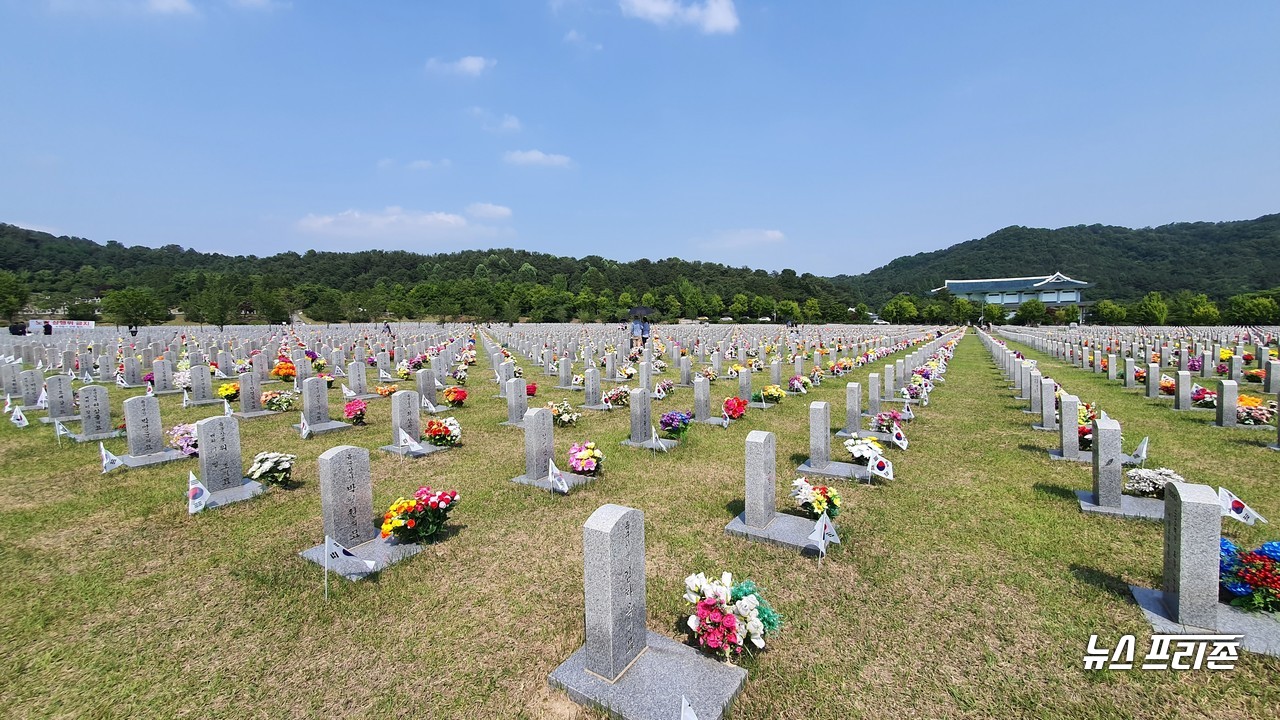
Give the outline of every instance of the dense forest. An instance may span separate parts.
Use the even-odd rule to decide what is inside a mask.
[[[334,322],[428,317],[518,321],[619,320],[635,305],[649,306],[660,319],[731,317],[740,322],[764,318],[802,322],[869,322],[875,310],[892,322],[957,322],[1006,319],[1001,309],[928,293],[948,279],[1042,275],[1056,271],[1093,283],[1086,296],[1090,321],[1158,324],[1280,324],[1280,289],[1270,289],[1280,274],[1280,214],[1254,220],[1218,223],[1182,223],[1138,230],[1094,224],[1053,230],[1013,227],[939,251],[900,258],[864,275],[825,278],[788,270],[771,272],[675,258],[619,262],[593,255],[579,259],[511,249],[474,250],[428,255],[399,251],[281,253],[264,258],[203,253],[173,245],[152,248],[53,235],[0,223],[0,316],[51,313],[74,319],[106,318],[126,325],[162,322],[181,312],[187,321],[217,324],[285,321],[299,311],[313,321]],[[1047,309],[1034,300],[1010,319],[1025,324],[1079,320],[1081,308]]]

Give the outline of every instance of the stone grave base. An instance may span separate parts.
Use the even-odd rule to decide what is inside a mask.
[[[265,486],[258,482],[244,477],[240,486],[216,491],[210,491],[205,507],[206,510],[246,500],[261,494],[266,490]]]
[[[1094,493],[1090,490],[1075,490],[1082,512],[1134,519],[1148,520],[1162,522],[1164,518],[1164,501],[1153,498],[1144,498],[1121,494],[1121,503],[1119,507],[1100,506],[1094,503]]]
[[[224,401],[221,399],[211,399],[207,400],[190,400],[187,405],[191,407],[196,407],[212,405],[221,405]]]
[[[512,479],[512,482],[531,486],[548,491],[552,490],[549,476],[537,478],[530,478],[526,475],[522,475]],[[574,488],[599,479],[597,477],[580,475],[562,471],[563,478],[571,491]]]
[[[1268,424],[1259,425],[1243,424],[1238,423],[1234,425],[1222,426],[1214,423],[1207,423],[1210,427],[1230,429],[1262,430],[1264,429],[1272,432],[1276,432],[1276,426]]]
[[[727,421],[722,417],[714,417],[701,420],[694,420],[695,423],[711,425],[727,429],[731,423],[731,421]]]
[[[553,389],[560,391],[583,391],[586,389],[582,386],[555,386]]]
[[[1215,634],[1244,635],[1240,640],[1240,647],[1251,652],[1280,658],[1280,624],[1266,613],[1248,612],[1221,602],[1217,606],[1217,628],[1207,629],[1179,623],[1171,619],[1164,602],[1164,593],[1158,590],[1129,585],[1132,595],[1155,632],[1163,634]]]
[[[106,433],[92,434],[78,434],[72,435],[72,439],[79,443],[99,441],[121,437],[125,434],[124,431],[111,431]]]
[[[162,390],[154,390],[152,394],[159,396],[179,394],[184,391],[180,388],[176,389],[160,391]]]
[[[43,417],[38,420],[43,424],[51,424],[56,421],[60,422],[64,424],[71,422],[80,422],[81,419],[79,415],[72,415],[74,416],[51,417]]]
[[[597,411],[610,411],[613,409],[603,404],[597,404],[595,405],[586,405],[580,406],[580,409],[590,410]]]
[[[1271,444],[1267,446],[1270,450],[1276,451],[1280,451],[1280,444]]]
[[[450,449],[449,447],[443,446],[438,446],[427,443],[422,443],[422,451],[417,451],[411,450],[405,446],[393,445],[381,446],[379,449],[385,452],[411,458],[418,458],[425,457],[433,453]]]
[[[379,572],[389,566],[419,553],[423,549],[418,544],[402,544],[392,536],[385,538],[379,537],[357,546],[346,548],[360,560],[370,560],[375,562],[374,569],[368,569],[366,565],[355,560],[346,560],[340,563],[330,563],[329,570],[349,580],[355,581],[366,579],[369,575]],[[323,567],[325,563],[325,545],[321,544],[299,553],[301,557]]]
[[[767,409],[774,406],[774,404],[766,402],[760,401],[749,401],[746,407],[753,409]]]
[[[1059,428],[1055,426],[1053,427],[1046,427],[1040,424],[1034,424],[1030,427],[1035,431],[1048,432],[1058,432]]]
[[[319,435],[353,428],[354,426],[348,423],[339,421],[326,421],[328,422],[312,424],[309,428],[312,435]],[[300,424],[292,424],[291,427],[296,430],[301,431]]]
[[[923,398],[912,398],[895,397],[891,398],[881,398],[881,405],[890,405],[900,403],[904,403],[916,405],[927,405],[927,403],[923,402]],[[1019,398],[1024,400],[1027,398]]]
[[[1071,461],[1083,463],[1092,463],[1092,455],[1083,452],[1079,452],[1074,456],[1064,456],[1060,449],[1055,449],[1047,451],[1051,460],[1067,461]]]
[[[524,426],[522,421],[516,422],[505,421],[498,424],[501,426],[506,427],[523,428]]]
[[[693,385],[691,383],[687,384],[683,383],[675,383],[674,388],[689,389],[693,388]]]
[[[231,415],[239,419],[254,419],[279,414],[277,411],[261,410],[259,411],[239,412],[235,412]]]
[[[745,669],[707,657],[693,648],[651,631],[647,631],[647,647],[617,680],[610,682],[586,669],[586,647],[580,648],[547,677],[548,685],[565,691],[576,703],[606,712],[611,716],[629,720],[666,720],[680,717],[682,696],[688,699],[699,720],[718,720],[744,686],[748,674]]]
[[[652,439],[637,443],[628,439],[621,442],[623,446],[638,448],[662,452],[668,451],[678,445],[678,441],[673,439],[664,439],[660,438],[656,442]]]
[[[799,475],[807,475],[843,479],[852,479],[858,476],[857,470],[859,466],[849,463],[830,461],[822,467],[815,467],[807,461],[796,468]],[[861,468],[865,471],[865,467]]]
[[[771,544],[798,551],[803,555],[816,557],[818,553],[817,545],[807,537],[814,531],[815,522],[798,516],[777,513],[768,525],[762,528],[753,527],[746,524],[744,511],[724,527],[727,534],[747,539],[751,541]]]
[[[187,459],[188,456],[184,455],[181,451],[174,449],[167,449],[160,452],[141,456],[124,455],[118,456],[124,466],[131,468],[135,468],[161,464]]]
[[[1020,411],[1025,414],[1040,415],[1042,411],[1036,410],[1032,410],[1029,408],[1027,408]]]
[[[127,383],[123,385],[116,384],[118,388],[125,389],[143,389],[146,387],[145,384],[129,384]]]
[[[867,431],[859,429],[849,430],[848,427],[835,432],[836,437],[841,438],[852,438],[852,437],[864,435]]]

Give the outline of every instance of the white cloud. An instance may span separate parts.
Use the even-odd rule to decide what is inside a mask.
[[[584,34],[580,33],[575,29],[571,29],[564,37],[564,42],[590,50],[599,51],[603,49],[603,45],[599,43],[594,43],[589,41]]]
[[[533,165],[557,167],[566,167],[571,164],[571,160],[568,156],[556,154],[548,154],[536,149],[524,151],[511,151],[506,153],[504,158],[507,163],[517,165]]]
[[[378,160],[376,164],[378,169],[388,169],[394,167],[396,163],[396,161],[390,158],[383,158]]]
[[[233,6],[249,9],[258,10],[270,10],[291,7],[291,4],[286,0],[226,0]]]
[[[308,214],[296,222],[296,229],[304,234],[320,238],[380,243],[384,246],[394,246],[412,249],[431,244],[456,247],[474,241],[490,240],[496,237],[514,235],[511,229],[471,223],[462,215],[447,212],[410,210],[397,206],[390,206],[378,211],[364,211],[353,209],[329,215]]]
[[[195,9],[190,2],[190,0],[148,0],[147,5],[147,9],[153,12],[161,14],[191,14],[195,13]]]
[[[738,27],[739,21],[733,0],[710,0],[694,1],[687,4],[681,0],[619,0],[620,9],[624,15],[648,21],[660,25],[672,24],[697,26],[704,34],[734,33]]]
[[[498,125],[498,130],[505,132],[517,132],[521,130],[522,126],[520,120],[515,116],[508,114],[504,114],[501,121]]]
[[[452,74],[468,76],[479,76],[486,70],[496,66],[498,60],[479,56],[467,56],[454,61],[442,61],[435,58],[429,59],[426,64],[426,69],[430,72],[445,74]]]
[[[501,133],[514,133],[522,130],[522,124],[518,117],[504,113],[500,118],[485,108],[473,106],[466,110],[473,117],[481,121],[482,128],[488,132]]]
[[[427,160],[417,160],[407,163],[406,167],[411,170],[425,170],[435,168],[442,168],[449,167],[452,162],[448,159],[442,159],[437,161]]]
[[[736,229],[716,232],[711,237],[700,242],[701,247],[707,249],[726,249],[749,248],[773,245],[785,242],[787,238],[783,232],[775,229]]]
[[[490,203],[482,203],[479,202],[470,204],[466,209],[466,213],[471,216],[478,219],[498,220],[510,218],[512,214],[512,210],[508,207]]]

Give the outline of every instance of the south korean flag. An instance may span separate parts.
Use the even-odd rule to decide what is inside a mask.
[[[1223,487],[1219,487],[1219,499],[1221,506],[1221,516],[1228,516],[1248,525],[1253,525],[1259,521],[1267,525],[1267,520],[1246,504],[1230,491]]]
[[[112,470],[123,467],[123,463],[120,458],[105,449],[105,445],[100,441],[100,450],[102,465],[102,474],[106,474]]]
[[[27,427],[30,423],[23,413],[21,407],[15,407],[13,410],[10,420],[16,427],[23,428]]]
[[[3,412],[7,413],[11,412],[12,408],[13,408],[11,396],[10,394],[6,393],[5,402]]]
[[[421,443],[413,439],[409,433],[401,427],[398,432],[399,446],[406,448],[411,452],[418,453],[426,452]]]
[[[34,409],[39,410],[48,410],[48,397],[47,388],[42,387],[41,391],[34,406]]]
[[[891,441],[892,442],[901,449],[906,450],[908,447],[908,441],[904,433],[899,425],[895,423],[892,430]]]
[[[355,398],[357,394],[349,387],[345,383],[341,383],[341,391],[344,399],[348,399]]]
[[[909,402],[904,402],[902,410],[900,414],[903,420],[909,422],[914,420],[914,413],[911,409]]]
[[[348,565],[358,563],[369,571],[375,569],[377,562],[372,560],[365,560],[359,557],[335,540],[325,535],[325,547],[326,569],[333,564],[340,568],[344,564]]]
[[[216,379],[228,379],[228,375],[219,367],[215,367],[214,375]]]
[[[548,472],[548,476],[550,484],[550,489],[554,492],[565,495],[569,493],[569,486],[563,472],[557,468],[553,459],[549,459]]]
[[[209,492],[206,487],[202,484],[193,472],[189,472],[188,507],[189,514],[197,514],[205,509],[209,499]]]
[[[224,399],[224,417],[233,417],[233,410],[230,402]]]
[[[311,429],[305,415],[305,411],[304,413],[300,413],[300,422],[299,427],[301,439],[309,439],[312,433]]]
[[[820,555],[826,555],[828,544],[840,544],[840,540],[835,528],[825,511],[815,523],[814,530],[807,538],[815,543],[818,547]]]
[[[663,400],[666,396],[666,392],[662,388],[660,383],[654,386],[653,397],[656,400]]]
[[[394,378],[384,369],[379,369],[378,375],[379,381],[390,381]]]
[[[870,474],[874,477],[879,477],[888,480],[894,480],[893,464],[882,455],[876,454],[870,460],[867,467]]]
[[[182,408],[188,408],[191,402],[190,398],[189,393],[185,388],[183,391]]]

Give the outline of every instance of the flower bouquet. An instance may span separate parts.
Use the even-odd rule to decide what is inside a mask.
[[[807,394],[812,385],[812,381],[807,377],[803,375],[793,375],[788,381],[788,390],[794,393]]]
[[[398,498],[385,514],[381,529],[381,536],[385,538],[392,535],[399,541],[405,543],[419,543],[429,540],[442,529],[448,520],[449,513],[458,502],[458,493],[454,490],[434,490],[428,486],[422,486],[415,492],[412,499]]]
[[[578,387],[584,385],[585,380],[583,375],[579,374],[573,374],[571,380],[571,386]]]
[[[1166,375],[1163,374],[1159,382],[1159,393],[1163,395],[1167,395],[1171,396],[1175,394],[1176,386],[1174,379]]]
[[[1126,472],[1125,491],[1138,496],[1163,499],[1166,485],[1171,482],[1187,482],[1184,478],[1168,468],[1149,469],[1137,468]]]
[[[424,353],[423,354],[419,354],[408,360],[408,366],[415,371],[428,368],[430,367],[430,356]]]
[[[728,370],[726,374],[730,378],[738,378],[741,373],[746,370],[746,367],[735,362]]]
[[[683,439],[689,428],[693,420],[692,413],[680,411],[669,411],[661,415],[659,421],[659,425],[663,433],[668,437],[676,439]]]
[[[630,388],[623,386],[619,386],[611,389],[602,395],[602,403],[616,407],[627,407],[629,404]]]
[[[565,400],[554,402],[549,401],[546,406],[552,412],[553,420],[553,424],[558,427],[573,427],[581,417],[581,413],[575,411],[570,403]]]
[[[811,484],[806,478],[801,477],[794,480],[790,496],[795,498],[800,509],[804,510],[808,517],[816,520],[825,512],[832,520],[839,514],[841,499],[838,490],[832,487]]]
[[[357,398],[351,400],[344,405],[344,417],[354,425],[358,426],[362,426],[366,424],[365,418],[366,416],[367,405],[364,400]]]
[[[1265,405],[1261,397],[1246,395],[1241,395],[1238,400],[1237,413],[1237,423],[1244,425],[1262,425],[1269,424],[1275,415],[1275,411]]]
[[[247,359],[238,359],[234,361],[234,373],[238,375],[239,374],[253,371],[253,366],[251,361]]]
[[[247,477],[269,484],[281,486],[288,486],[291,482],[292,465],[296,459],[296,455],[276,452],[261,452],[256,455],[253,462],[248,471]]]
[[[901,388],[901,396],[905,399],[921,399],[925,394],[923,383],[912,382],[905,385]]]
[[[696,646],[728,662],[739,656],[748,642],[757,649],[764,649],[766,636],[776,634],[781,628],[782,618],[763,598],[754,582],[750,581],[734,584],[730,573],[723,573],[719,580],[708,579],[702,572],[685,578],[686,591],[684,597],[693,607],[693,613],[685,620]]]
[[[238,399],[240,394],[240,385],[238,381],[236,382],[223,383],[218,389],[217,394],[219,398],[228,401],[234,401]]]
[[[723,413],[731,420],[736,420],[744,416],[748,404],[740,398],[733,396],[725,399],[723,405]]]
[[[142,379],[144,383],[154,383],[155,378],[154,377],[154,372],[148,372],[143,375]]]
[[[1230,366],[1226,363],[1218,363],[1215,368],[1215,374],[1220,377],[1227,377],[1230,373]]]
[[[296,408],[298,395],[291,391],[282,392],[272,391],[264,391],[261,396],[261,403],[265,409],[280,412],[290,411]]]
[[[571,447],[569,453],[569,466],[573,473],[586,476],[597,476],[602,470],[602,464],[605,458],[594,442],[589,441],[585,443],[574,443]]]
[[[326,373],[320,373],[315,376],[317,377],[325,382],[327,387],[331,389],[333,386],[335,380],[333,375]]]
[[[445,401],[449,406],[457,408],[462,407],[467,399],[468,393],[464,388],[456,386],[449,386],[443,392],[443,396]]]
[[[191,370],[184,370],[173,373],[173,382],[175,386],[184,390],[192,390]]]
[[[403,362],[397,365],[396,376],[403,380],[411,380],[413,377],[413,372],[409,367],[407,363]]]
[[[718,377],[716,372],[711,366],[707,366],[702,369],[700,374],[707,380],[710,382],[714,382]]]
[[[1145,368],[1135,368],[1134,374],[1135,382],[1141,383],[1146,381],[1147,372]]]
[[[854,463],[860,465],[868,465],[873,458],[884,455],[884,448],[875,437],[854,437],[844,441],[844,447],[851,455]]]
[[[311,351],[307,351],[307,354],[311,359],[312,368],[315,373],[322,373],[328,369],[328,362],[324,359],[317,356],[312,358],[311,356],[316,354]]]
[[[375,392],[382,397],[389,397],[399,390],[398,385],[392,384],[388,385],[379,385],[375,387]]]
[[[518,365],[513,365],[512,372],[512,378],[523,378],[525,374],[523,367],[517,364]]]
[[[1217,393],[1200,386],[1196,385],[1192,391],[1191,399],[1194,406],[1204,408],[1217,408]]]
[[[169,439],[168,444],[172,447],[180,451],[186,456],[190,457],[198,455],[198,442],[195,424],[178,424],[166,432]]]
[[[460,366],[451,371],[449,375],[457,385],[465,385],[467,380],[468,372],[466,366]]]
[[[626,379],[630,379],[634,377],[636,373],[636,369],[633,365],[627,364],[617,369],[617,372],[619,376]]]
[[[1242,551],[1226,538],[1220,538],[1220,584],[1231,597],[1230,604],[1252,611],[1280,612],[1280,542],[1268,541],[1252,552]]]
[[[1078,449],[1082,451],[1091,450],[1093,437],[1091,424],[1082,424],[1078,426]]]
[[[785,393],[779,385],[766,385],[763,389],[752,394],[752,401],[757,402],[779,403],[786,397]]]
[[[655,386],[655,393],[654,391],[655,398],[659,393],[664,397],[670,393],[674,389],[675,385],[674,381],[668,379],[659,381]]]
[[[461,363],[467,366],[471,366],[477,364],[477,352],[473,349],[468,349],[459,355],[459,359]]]
[[[525,391],[527,397],[535,397],[537,392],[538,388],[536,383],[527,383]]]
[[[823,379],[824,373],[821,367],[816,365],[810,370],[809,377],[813,385],[820,385]]]
[[[296,367],[293,362],[287,359],[280,358],[269,374],[283,381],[291,381],[296,377],[297,373]]]
[[[1265,379],[1265,369],[1254,369],[1248,370],[1243,373],[1243,377],[1244,381],[1254,383],[1262,383]]]
[[[660,359],[656,358],[652,360],[651,366],[654,372],[661,373],[665,371],[668,366],[666,362]]]
[[[900,425],[902,418],[900,412],[896,410],[890,410],[876,414],[871,422],[871,429],[876,432],[892,433],[895,425]]]
[[[423,439],[433,445],[443,447],[455,447],[461,444],[461,427],[456,419],[451,416],[443,419],[429,418],[423,430]]]
[[[1193,356],[1188,358],[1186,368],[1189,372],[1198,373],[1203,369],[1203,358],[1200,356]]]

